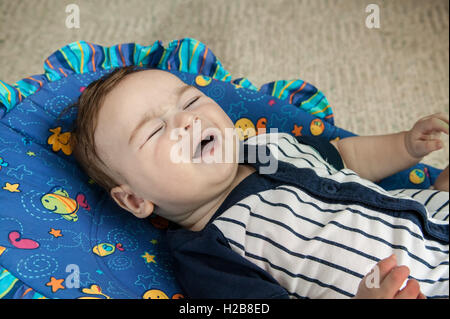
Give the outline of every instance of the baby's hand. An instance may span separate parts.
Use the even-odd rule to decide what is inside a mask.
[[[416,122],[411,130],[406,132],[405,139],[405,146],[410,155],[415,158],[421,158],[436,150],[443,148],[443,143],[440,138],[441,131],[449,135],[449,116],[443,113],[437,113],[423,118]]]
[[[408,267],[404,266],[397,266],[396,255],[391,255],[391,256],[380,261],[369,274],[364,277],[359,286],[355,298],[360,299],[427,299],[420,291],[419,283],[415,279],[410,279],[402,290],[399,290],[403,283],[408,277],[410,272]]]

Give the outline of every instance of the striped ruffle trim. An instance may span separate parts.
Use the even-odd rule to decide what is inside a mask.
[[[1,267],[0,268],[0,298],[7,299],[47,299],[45,297],[26,285],[13,275],[7,270]]]
[[[44,73],[27,77],[11,85],[0,80],[0,118],[27,97],[35,93],[47,83],[56,81],[72,74],[81,74],[95,72],[100,69],[107,70],[118,67],[133,65],[156,68],[167,70],[174,70],[207,76],[220,81],[231,82],[245,88],[255,90],[279,98],[299,107],[309,113],[325,119],[333,124],[333,114],[330,106],[324,95],[312,85],[299,79],[290,81],[281,80],[263,84],[259,90],[247,78],[232,79],[231,75],[222,65],[211,50],[204,43],[192,38],[185,38],[178,40],[173,40],[165,48],[159,40],[148,46],[144,46],[134,43],[126,43],[107,47],[83,41],[73,42],[57,50],[44,61]]]

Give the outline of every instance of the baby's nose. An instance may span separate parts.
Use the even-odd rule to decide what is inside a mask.
[[[184,129],[186,130],[186,131],[190,128],[191,124],[186,124],[188,125],[185,125]],[[193,121],[195,123],[200,119],[196,116]]]

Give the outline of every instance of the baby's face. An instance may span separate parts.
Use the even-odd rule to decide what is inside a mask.
[[[113,176],[121,184],[122,189],[130,193],[127,204],[121,206],[139,216],[139,212],[133,212],[133,203],[137,206],[143,200],[148,201],[163,211],[165,217],[175,222],[203,203],[220,194],[232,181],[236,174],[238,165],[235,161],[206,162],[197,156],[201,144],[193,129],[201,127],[201,134],[213,133],[215,140],[213,144],[214,152],[220,151],[225,154],[226,137],[232,144],[233,159],[236,149],[237,137],[224,133],[234,127],[230,119],[218,104],[193,86],[189,87],[177,77],[168,72],[159,70],[146,70],[129,75],[114,88],[106,97],[98,115],[98,122],[95,134],[96,147],[100,156],[113,172]],[[191,161],[179,161],[178,152],[181,138],[174,138],[177,132],[184,133],[184,137],[189,137],[190,145],[188,156]],[[217,134],[221,134],[219,143]]]

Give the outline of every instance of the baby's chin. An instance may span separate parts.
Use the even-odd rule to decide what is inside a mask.
[[[214,185],[217,184],[221,184],[226,183],[234,178],[238,169],[239,165],[237,162],[233,162],[219,163],[214,162],[212,163],[194,163],[193,165],[194,169],[199,176],[204,180],[206,179],[208,184]]]
[[[217,167],[209,174],[208,179],[206,183],[207,187],[205,187],[205,193],[209,194],[210,196],[215,198],[219,196],[228,190],[232,186],[234,181],[237,176],[239,166],[238,163],[226,163],[228,164],[223,164],[219,167]]]

